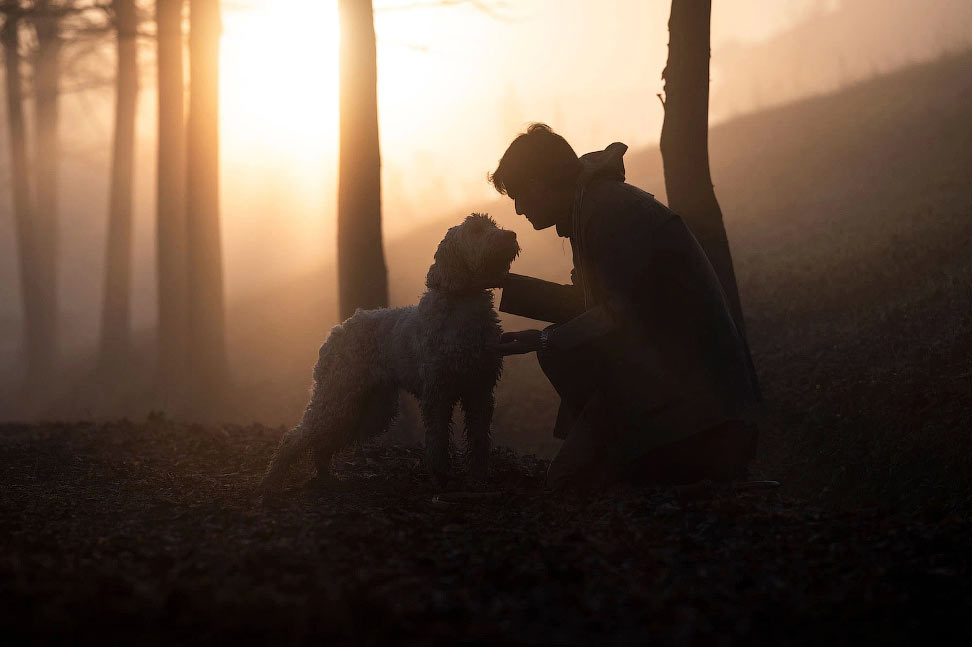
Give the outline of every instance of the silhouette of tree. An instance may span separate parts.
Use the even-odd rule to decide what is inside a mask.
[[[28,394],[54,376],[59,355],[57,293],[59,168],[61,153],[58,134],[59,100],[64,90],[62,80],[70,71],[70,62],[77,62],[93,51],[107,30],[106,11],[110,6],[106,0],[5,0],[0,5],[0,12],[5,18],[3,32],[13,184],[24,320]],[[33,143],[31,147],[25,123],[24,102],[32,99],[33,111],[32,127]],[[21,62],[30,63],[29,85],[26,89]],[[84,80],[75,84],[82,89],[89,82]],[[29,148],[33,150],[32,161],[28,156]]]
[[[187,232],[185,180],[186,173],[182,21],[184,0],[156,0],[158,88],[157,209],[157,266],[159,329],[158,361],[160,394],[167,400],[180,391],[186,377],[187,353]]]
[[[187,133],[187,161],[186,192],[187,200],[189,328],[188,346],[190,385],[197,409],[208,408],[223,391],[228,378],[219,202],[219,43],[221,31],[220,0],[190,0],[190,33],[189,38],[190,70],[190,94]]]
[[[116,105],[109,205],[109,217],[104,298],[101,335],[101,361],[103,369],[120,369],[130,360],[131,308],[133,178],[136,106],[138,89],[137,34],[138,22],[134,0],[112,0],[117,46]]]
[[[348,317],[358,308],[372,309],[388,306],[387,274],[381,236],[380,161],[377,106],[377,76],[376,49],[372,0],[338,0],[341,36],[340,53],[340,147],[337,226],[338,260],[339,312],[342,319]]]
[[[27,3],[16,0],[5,0],[0,6],[4,19],[2,37],[5,60],[7,114],[11,151],[14,202],[27,360],[27,386],[40,384],[53,373],[58,355],[57,314],[57,215],[59,150],[57,129],[63,37],[61,25],[64,17],[98,7],[92,2],[43,0]],[[34,113],[32,122],[34,139],[32,168],[28,154],[28,135],[24,110],[26,96],[22,61],[30,62]],[[32,29],[34,46],[24,54],[21,30]]]
[[[669,28],[670,34],[668,62],[662,75],[665,82],[664,119],[660,142],[669,206],[683,218],[709,258],[721,282],[738,329],[744,334],[744,321],[722,214],[713,189],[708,158],[708,116],[711,0],[672,0]]]
[[[16,0],[8,0],[3,6],[5,21],[0,35],[4,52],[8,131],[11,154],[12,182],[18,253],[21,294],[23,303],[28,376],[27,385],[37,384],[51,369],[56,353],[56,296],[51,258],[46,259],[42,241],[44,237],[36,217],[31,187],[24,108],[24,93],[20,51],[21,43],[20,32],[26,13]]]
[[[33,122],[34,140],[33,152],[34,206],[33,214],[34,228],[38,249],[36,273],[38,278],[35,288],[40,292],[43,312],[38,323],[45,348],[42,357],[38,355],[40,378],[52,371],[59,355],[59,341],[57,333],[58,302],[57,295],[57,269],[59,264],[57,203],[59,194],[58,171],[59,162],[58,125],[62,39],[60,28],[64,6],[49,0],[39,0],[34,3],[28,16],[35,35],[36,42],[32,57],[34,118]]]

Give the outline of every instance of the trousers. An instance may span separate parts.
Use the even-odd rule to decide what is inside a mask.
[[[562,400],[553,435],[564,438],[564,442],[547,470],[547,486],[553,490],[571,487],[589,488],[620,481],[671,485],[692,483],[706,479],[725,481],[745,476],[748,465],[755,455],[758,433],[755,423],[743,420],[727,420],[660,446],[652,442],[652,435],[660,433],[649,416],[634,420],[625,414],[631,410],[639,410],[637,406],[628,407],[624,401],[627,394],[637,393],[626,380],[644,378],[611,369],[619,364],[612,361],[613,352],[609,343],[568,352],[543,351],[537,353],[541,368]]]

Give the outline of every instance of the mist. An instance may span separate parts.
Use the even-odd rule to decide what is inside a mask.
[[[383,229],[391,258],[410,232],[473,211],[497,211],[517,231],[525,230],[485,180],[510,139],[532,121],[548,122],[582,153],[622,140],[635,150],[656,145],[664,111],[659,101],[667,42],[667,2],[618,1],[609,10],[581,1],[536,1],[506,6],[497,18],[467,6],[406,9],[393,2],[376,3],[382,168]],[[273,63],[251,70],[233,66],[262,28],[286,42],[286,20],[269,20],[272,5],[253,2],[225,11],[221,138],[222,229],[226,298],[231,305],[312,276],[322,297],[334,293],[336,154],[336,74],[336,42],[320,42],[337,33],[322,26],[299,31],[285,51],[297,72],[275,82]],[[860,0],[779,3],[767,0],[715,4],[713,9],[711,121],[713,125],[782,103],[834,91],[905,66],[959,52],[972,43],[972,8],[961,0],[927,2]],[[57,325],[68,357],[88,353],[97,338],[102,297],[111,129],[111,57],[103,51],[77,70],[63,101],[59,247],[63,255],[58,280],[60,318]],[[150,337],[156,318],[154,194],[155,190],[155,106],[153,54],[147,45],[141,52],[142,81],[138,101],[134,212],[133,325]],[[0,370],[7,375],[19,374],[22,311],[19,297],[13,215],[9,196],[0,207]],[[430,250],[407,260],[417,267],[390,266],[391,275],[424,271]],[[416,299],[421,286],[393,287],[393,298],[402,303]],[[4,186],[10,185],[6,145],[1,158]],[[663,195],[660,175],[645,188]],[[267,99],[265,85],[281,96]]]

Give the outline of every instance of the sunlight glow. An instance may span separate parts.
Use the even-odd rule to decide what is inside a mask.
[[[221,126],[233,145],[246,144],[277,151],[285,150],[297,157],[318,157],[322,149],[332,149],[336,141],[338,100],[337,93],[338,82],[337,67],[338,35],[336,2],[327,0],[290,0],[285,3],[254,3],[238,10],[228,9],[224,12],[224,30],[221,48]]]

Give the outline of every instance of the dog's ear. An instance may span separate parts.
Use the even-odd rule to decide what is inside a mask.
[[[436,262],[429,268],[426,279],[426,287],[429,289],[440,290],[444,290],[444,280],[442,276],[442,273]]]
[[[451,235],[447,235],[440,244],[434,256],[434,262],[427,273],[426,282],[427,288],[449,293],[461,292],[468,288],[468,272],[463,270],[462,264],[458,258],[458,254],[454,247],[455,245]]]
[[[466,288],[465,283],[455,270],[446,263],[442,263],[438,257],[435,262],[429,269],[426,279],[426,288],[448,293],[456,293],[461,292]]]

